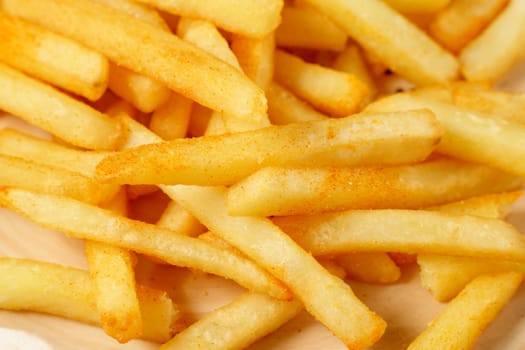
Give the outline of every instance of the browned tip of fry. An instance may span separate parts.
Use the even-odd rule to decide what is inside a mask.
[[[133,339],[139,338],[142,334],[129,334],[128,329],[142,329],[141,323],[141,319],[136,317],[135,313],[129,313],[126,315],[117,314],[110,312],[105,312],[100,315],[100,320],[105,332],[110,336],[117,340],[120,344],[126,343]]]

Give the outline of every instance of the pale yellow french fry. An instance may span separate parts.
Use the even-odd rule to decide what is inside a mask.
[[[102,96],[108,84],[109,66],[107,59],[102,55],[75,42],[31,23],[0,13],[0,30],[3,34],[0,43],[0,60],[7,64],[28,74],[61,88],[79,95],[91,100],[96,100]]]
[[[305,102],[298,98],[291,92],[282,86],[275,82],[271,82],[266,92],[268,100],[268,113],[272,124],[279,125],[283,125],[292,123],[326,119],[328,116],[317,111]]]
[[[305,62],[299,57],[280,50],[276,50],[275,55],[275,68],[274,75],[275,81],[282,85],[321,111],[334,116],[341,117],[357,112],[368,93],[366,85],[353,75],[315,64]]]
[[[451,104],[433,101],[429,99],[407,94],[397,94],[379,100],[367,106],[366,111],[373,112],[385,112],[391,110],[407,110],[419,108],[427,108],[432,111],[445,130],[445,134],[437,146],[437,151],[456,158],[488,165],[514,174],[525,175],[525,163],[521,161],[525,156],[525,125],[505,120],[501,118],[494,118],[489,115],[466,109],[457,107]]]
[[[482,195],[438,206],[430,207],[425,209],[431,210],[435,210],[454,214],[479,216],[489,218],[496,218],[503,219],[510,213],[513,202],[517,201],[522,194],[522,191],[514,191],[512,192],[500,192],[494,194]]]
[[[168,205],[160,218],[157,222],[157,226],[164,227],[177,232],[180,234],[184,234],[190,236],[196,236],[206,231],[206,228],[191,214],[185,209],[176,202],[172,201]]]
[[[228,195],[228,210],[231,215],[279,216],[316,213],[349,209],[418,209],[485,194],[519,189],[525,183],[522,178],[482,165],[444,158],[416,164],[388,167],[350,167],[346,168],[310,167],[270,167],[261,169],[230,187]]]
[[[161,15],[154,9],[145,5],[140,3],[133,0],[93,0],[104,5],[115,9],[125,13],[144,22],[149,23],[155,26],[163,29],[168,32],[171,30]]]
[[[252,38],[239,35],[235,35],[232,37],[231,48],[236,56],[243,71],[246,75],[262,89],[266,91],[268,87],[272,82],[274,70],[274,61],[275,39],[274,34],[272,33],[262,38]]]
[[[186,136],[191,115],[193,102],[192,101],[178,94],[173,93],[167,102],[155,110],[150,119],[149,128],[154,132],[165,140],[169,140],[177,138],[182,138]]]
[[[455,299],[450,302],[442,313],[408,346],[409,350],[421,349],[421,350],[441,348],[454,349],[469,349],[473,347],[476,341],[488,324],[494,319],[515,293],[523,280],[523,273],[510,272],[508,273],[491,274],[478,277],[467,286]]]
[[[75,149],[50,141],[39,138],[11,129],[2,129],[0,132],[0,154],[12,156],[39,163],[61,168],[69,171],[81,174],[87,177],[93,177],[97,164],[109,153],[96,151],[94,152]]]
[[[459,60],[461,64],[461,70],[466,79],[470,81],[488,82],[493,83],[512,67],[525,53],[525,49],[521,43],[525,41],[525,1],[521,0],[510,0],[509,4],[489,26],[479,36],[464,47],[459,56]],[[499,48],[494,51],[494,47]]]
[[[88,0],[8,0],[2,3],[4,11],[42,25],[82,43],[101,52],[117,64],[139,72],[152,78],[187,97],[213,109],[243,118],[256,121],[266,114],[266,100],[262,91],[246,77],[229,65],[215,58],[169,33],[118,11]],[[75,21],[68,20],[75,17]],[[42,12],[48,15],[41,16]]]
[[[380,0],[359,1],[355,0],[348,1],[344,0],[306,0],[310,4],[329,17],[366,50],[371,52],[393,71],[416,84],[421,85],[436,83],[443,83],[454,80],[458,74],[458,64],[455,58],[430,39],[426,34],[394,10]]]
[[[50,86],[29,77],[11,68],[0,63],[0,109],[19,117],[30,123],[43,129],[65,141],[80,147],[103,150],[116,148],[124,136],[124,131],[118,121],[111,119],[107,116],[55,89]]]
[[[515,261],[525,262],[525,238],[511,225],[501,220],[484,218],[467,215],[454,215],[446,213],[421,210],[379,209],[377,210],[355,210],[306,216],[294,216],[275,218],[274,222],[293,238],[298,244],[314,255],[324,255],[348,252],[363,252],[386,251],[423,254],[444,254],[448,255],[508,259]]]
[[[336,257],[336,262],[346,270],[347,278],[369,283],[387,284],[396,282],[400,278],[401,274],[400,268],[394,262],[386,253],[377,252],[371,253],[364,252],[360,253],[347,253]]]
[[[346,45],[347,35],[343,30],[324,15],[309,7],[299,7],[285,6],[281,12],[282,20],[275,32],[276,45],[281,47],[302,48],[321,50],[327,50],[342,51]]]
[[[181,18],[179,21],[177,31],[177,35],[186,41],[196,45],[207,52],[229,64],[239,70],[241,69],[238,61],[235,55],[230,48],[228,43],[224,37],[220,33],[215,25],[209,21],[187,18]]]
[[[20,158],[0,154],[0,186],[14,186],[31,190],[65,196],[73,198],[89,203],[98,203],[111,197],[117,192],[118,188],[114,187],[109,187],[81,174],[73,172],[54,166],[42,164]]]
[[[177,266],[189,267],[230,278],[249,289],[267,294],[282,299],[289,299],[290,295],[288,290],[278,281],[261,268],[251,261],[218,248],[198,239],[179,234],[173,231],[123,217],[108,211],[64,197],[46,195],[14,188],[3,188],[0,192],[0,204],[18,212],[33,221],[45,227],[52,228],[78,238],[103,242],[155,257]],[[226,263],[210,264],[209,261],[220,261]]]
[[[458,86],[453,89],[453,103],[459,107],[489,114],[492,116],[504,118],[510,121],[525,124],[525,116],[523,112],[525,108],[525,94],[521,93],[513,93],[498,91],[481,90]]]
[[[317,258],[318,263],[329,272],[333,275],[341,279],[344,279],[347,275],[345,268],[341,266],[338,262],[331,258]]]
[[[332,65],[333,68],[342,71],[352,74],[367,86],[369,92],[368,99],[374,98],[377,93],[377,87],[372,77],[362,54],[358,46],[354,44],[349,44],[336,58]]]
[[[274,331],[299,313],[303,309],[298,301],[278,301],[262,294],[250,293],[245,293],[230,303],[208,314],[177,335],[167,343],[161,346],[159,350],[190,349],[243,349],[257,340]]]
[[[231,32],[237,33],[252,37],[263,37],[275,29],[279,23],[280,19],[280,13],[283,6],[283,0],[260,0],[247,2],[240,0],[216,0],[212,2],[204,0],[199,0],[190,2],[182,0],[138,0],[141,2],[171,13],[191,18],[198,18],[207,20],[213,22],[219,27],[223,28]]]
[[[277,126],[247,132],[187,139],[178,139],[138,147],[111,155],[101,161],[97,167],[97,176],[101,180],[113,183],[142,184],[202,184],[206,185],[231,184],[262,167],[273,165],[313,164],[320,165],[363,165],[416,162],[426,158],[440,137],[442,131],[430,112],[422,111],[376,115],[370,114],[354,115],[348,118],[334,119]]]
[[[99,317],[96,308],[92,285],[88,272],[74,268],[53,264],[22,259],[17,259],[1,257],[0,262],[0,289],[2,296],[0,303],[0,309],[34,311],[63,317],[94,325],[100,325]],[[170,339],[181,326],[181,319],[182,313],[165,292],[137,285],[137,293],[145,326],[142,338],[152,341],[162,343]]]
[[[473,2],[468,0],[452,0],[448,6],[437,14],[430,24],[429,29],[430,34],[441,44],[452,52],[457,52],[483,31],[483,30],[499,13],[507,4],[510,0],[486,0]]]
[[[403,13],[413,14],[432,13],[436,12],[446,7],[451,0],[387,0],[382,0],[396,10]]]
[[[364,348],[374,343],[384,331],[385,322],[357,299],[348,285],[328,272],[309,254],[298,246],[287,236],[267,219],[252,217],[233,217],[228,215],[225,203],[226,188],[219,188],[177,185],[169,188],[169,195],[193,214],[214,233],[255,260],[288,285],[296,297],[304,304],[305,308],[324,324],[350,348]],[[310,288],[303,288],[306,284]],[[303,273],[307,269],[307,274]]]
[[[120,114],[124,113],[129,116],[140,121],[142,117],[138,109],[137,109],[128,102],[122,99],[118,99],[114,102],[107,104],[109,105],[102,109],[105,113],[111,117],[115,117]]]

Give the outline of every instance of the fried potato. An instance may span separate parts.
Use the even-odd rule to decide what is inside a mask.
[[[99,320],[93,295],[93,288],[87,271],[59,265],[22,259],[0,257],[0,289],[2,296],[0,300],[0,308],[7,310],[22,310],[33,311],[55,315],[75,320],[89,324],[98,325]],[[165,292],[138,285],[137,292],[144,324],[143,339],[161,343],[168,341],[180,327],[182,313]]]
[[[171,30],[161,15],[154,9],[150,7],[140,3],[133,0],[93,0],[104,5],[128,14],[128,15],[163,29],[168,32]]]
[[[375,342],[383,333],[385,325],[384,321],[370,310],[356,298],[349,286],[340,279],[330,274],[310,255],[299,247],[288,237],[267,219],[252,217],[236,217],[228,216],[225,202],[226,188],[219,188],[177,185],[170,188],[169,195],[193,214],[214,233],[255,260],[284,282],[304,305],[307,310],[326,326],[349,347],[363,348]]]
[[[475,39],[470,42],[461,52],[459,56],[459,60],[461,64],[461,70],[466,79],[470,81],[488,82],[490,83],[494,82],[514,65],[525,52],[525,48],[521,44],[525,39],[525,3],[520,0],[510,0],[509,4],[491,24]],[[493,50],[495,46],[499,50]]]
[[[218,248],[203,241],[152,225],[122,217],[108,211],[64,197],[45,195],[14,188],[3,188],[0,192],[0,204],[18,212],[40,225],[66,233],[73,237],[103,242],[155,257],[177,266],[189,267],[230,278],[249,289],[260,292],[282,299],[289,299],[290,295],[287,289],[265,271],[251,261]],[[224,262],[220,264],[210,264],[209,261]]]
[[[466,0],[452,0],[450,5],[438,13],[431,23],[429,29],[430,34],[440,43],[452,52],[459,52],[462,48],[483,31],[483,30],[499,13],[507,4],[509,0],[486,0],[473,2]]]
[[[279,216],[288,215],[308,214],[349,209],[385,209],[389,208],[410,209],[419,209],[484,194],[518,189],[525,183],[521,178],[486,166],[443,158],[417,164],[387,167],[350,167],[346,168],[310,167],[269,167],[261,169],[230,187],[228,194],[228,210],[231,215]]]
[[[429,326],[426,330],[422,333],[408,346],[408,350],[440,348],[444,347],[452,349],[468,349],[472,347],[485,328],[497,315],[515,293],[523,280],[523,274],[514,272],[480,276],[470,283],[454,300],[449,303],[445,309]]]
[[[171,201],[166,208],[156,224],[161,227],[167,228],[178,233],[194,237],[206,231],[206,229],[198,220],[179,204],[174,201]]]
[[[262,38],[252,38],[239,35],[235,35],[232,37],[231,48],[236,56],[243,71],[248,77],[262,89],[266,91],[273,78],[274,68],[274,60],[275,38],[273,32]]]
[[[349,115],[358,111],[368,92],[366,85],[353,75],[325,67],[315,64],[305,62],[300,58],[280,50],[276,50],[275,55],[275,68],[274,77],[275,81],[287,88],[295,94],[305,100],[319,110],[333,116],[342,117]]]
[[[377,210],[356,210],[307,216],[294,216],[275,218],[274,222],[301,246],[314,255],[325,255],[348,252],[382,252],[386,251],[423,254],[444,254],[448,255],[506,259],[525,262],[525,238],[511,225],[501,220],[420,210],[379,209]]]
[[[65,141],[77,146],[92,149],[104,150],[116,148],[123,137],[123,131],[118,121],[114,120],[65,94],[41,82],[28,77],[13,69],[0,63],[0,109],[19,117],[34,125],[43,129]]]
[[[382,0],[396,10],[403,13],[413,14],[432,13],[436,12],[446,7],[451,0],[387,0]]]
[[[266,114],[266,100],[261,90],[247,78],[229,65],[215,58],[195,47],[160,29],[100,4],[85,0],[8,0],[2,3],[4,11],[42,25],[82,43],[101,52],[116,63],[150,77],[189,98],[218,111],[229,113],[238,117],[256,121]],[[45,12],[48,16],[40,16]],[[76,18],[70,22],[68,18]]]
[[[283,0],[260,0],[247,2],[240,0],[216,0],[212,2],[204,0],[195,1],[167,0],[138,0],[143,3],[177,15],[208,20],[214,23],[218,26],[232,32],[252,37],[262,37],[268,34],[276,28],[280,20],[280,13],[283,6]]]
[[[401,15],[380,0],[354,1],[332,0],[307,0],[307,2],[329,17],[366,50],[376,56],[393,71],[416,84],[421,85],[436,83],[444,83],[456,79],[458,72],[458,64],[455,58],[435,43],[423,32]]]
[[[401,274],[400,268],[394,262],[387,253],[376,252],[372,253],[362,252],[360,253],[349,253],[340,255],[335,258],[337,263],[346,271],[347,278],[369,283],[387,284],[396,282],[400,278]]]
[[[167,142],[146,145],[108,156],[97,167],[97,179],[113,183],[144,184],[176,184],[180,183],[209,185],[218,184],[231,184],[248,175],[261,167],[273,165],[313,164],[324,165],[364,165],[414,162],[426,158],[439,138],[441,131],[431,114],[425,111],[415,111],[410,113],[373,115],[355,115],[348,118],[326,120],[277,126],[248,132],[188,139],[178,139]]]
[[[28,74],[61,88],[79,95],[93,101],[101,97],[105,91],[108,84],[109,74],[109,67],[107,59],[100,54],[81,45],[76,42],[56,34],[34,24],[0,13],[0,32],[2,36],[0,43],[0,60],[9,65]]]
[[[262,294],[246,293],[227,305],[213,311],[178,334],[168,342],[160,347],[160,350],[181,349],[196,349],[210,348],[221,349],[242,349],[275,330],[298,314],[303,309],[299,301],[279,301]]]
[[[282,20],[275,32],[276,45],[280,47],[301,48],[324,50],[342,51],[346,45],[347,35],[343,30],[324,15],[308,7],[299,7],[285,6],[281,12]]]
[[[169,140],[178,138],[182,138],[186,136],[190,119],[193,104],[192,101],[178,94],[173,93],[169,100],[160,107],[155,110],[150,119],[149,128],[154,132],[165,140]]]
[[[524,125],[498,118],[494,118],[489,115],[457,107],[453,105],[407,94],[398,94],[381,99],[368,106],[366,112],[384,112],[394,110],[408,110],[418,108],[427,108],[431,110],[445,130],[444,135],[437,147],[437,152],[468,161],[485,164],[518,175],[525,175],[525,163],[520,161],[525,158],[525,129]]]

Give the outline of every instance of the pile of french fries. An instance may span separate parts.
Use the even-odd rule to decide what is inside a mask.
[[[504,219],[519,196],[525,177],[525,95],[494,90],[494,86],[525,54],[525,0],[288,0],[196,0],[1,0],[0,5],[0,109],[46,132],[44,139],[13,129],[0,130],[0,205],[40,225],[84,241],[88,271],[27,259],[0,257],[0,309],[49,313],[100,327],[121,344],[139,338],[162,344],[159,349],[243,349],[279,328],[304,309],[327,328],[350,349],[364,349],[379,341],[388,324],[354,294],[348,280],[377,284],[396,284],[407,265],[419,265],[421,282],[438,301],[448,303],[442,313],[408,345],[408,349],[468,349],[516,292],[525,274],[525,237]],[[141,261],[157,266],[168,264],[229,279],[246,289],[244,294],[196,321],[185,319],[183,300],[172,299],[167,291],[138,283],[136,275]]]

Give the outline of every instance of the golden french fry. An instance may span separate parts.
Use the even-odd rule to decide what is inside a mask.
[[[437,14],[431,23],[429,29],[430,34],[440,43],[452,52],[457,52],[483,31],[483,30],[499,13],[507,4],[510,0],[486,0],[473,2],[466,0],[453,0],[448,6]]]
[[[393,71],[413,82],[420,85],[435,83],[443,83],[454,80],[458,74],[458,64],[455,58],[444,50],[414,25],[380,0],[356,1],[334,0],[306,0],[310,4],[329,17],[366,50],[374,54]]]
[[[168,32],[171,30],[161,15],[154,9],[143,4],[141,4],[133,0],[93,0],[104,5],[128,14],[128,15],[163,29]]]
[[[348,285],[328,272],[310,255],[299,247],[287,236],[267,219],[252,217],[233,217],[228,215],[225,203],[226,188],[219,188],[177,185],[169,188],[169,195],[193,214],[214,233],[255,260],[288,285],[294,294],[316,318],[323,323],[349,347],[363,348],[375,342],[383,333],[385,325],[384,321],[371,311],[357,299]],[[310,288],[303,288],[306,284]],[[307,269],[307,274],[303,273]]]
[[[266,91],[273,79],[274,65],[275,38],[273,33],[272,33],[262,38],[252,38],[239,35],[234,35],[231,44],[231,48],[236,56],[243,71],[246,75],[262,89]]]
[[[468,81],[494,82],[515,64],[525,52],[525,48],[521,44],[525,39],[525,2],[518,0],[510,0],[509,4],[491,24],[479,36],[464,47],[459,56],[459,60],[461,64],[461,71]],[[493,50],[495,46],[499,50]]]
[[[42,164],[19,158],[0,154],[0,186],[14,186],[40,192],[66,196],[82,201],[96,204],[113,196],[119,189],[113,186],[109,187],[83,175],[59,168],[54,166]]]
[[[446,7],[451,0],[386,0],[381,0],[398,11],[404,13],[412,14],[414,13],[418,14],[427,13],[433,13],[438,11]]]
[[[515,293],[523,280],[523,274],[514,272],[504,273],[480,276],[470,283],[455,299],[450,302],[442,313],[408,346],[409,350],[421,349],[422,350],[439,348],[458,349],[470,349],[486,327],[497,315]]]
[[[5,111],[21,118],[76,146],[93,149],[111,149],[116,148],[123,137],[123,131],[118,121],[111,119],[107,116],[53,88],[43,83],[28,77],[13,69],[0,63],[0,108]]]
[[[347,35],[343,30],[324,15],[308,7],[300,7],[284,6],[281,14],[282,18],[281,22],[275,32],[275,38],[277,46],[284,47],[316,49],[319,50],[329,50],[342,51],[346,45]]]
[[[22,310],[33,311],[55,315],[94,325],[100,324],[93,294],[93,288],[87,271],[59,265],[22,259],[0,257],[0,289],[2,296],[0,300],[0,308],[8,310]],[[137,285],[137,293],[144,322],[144,331],[141,338],[156,342],[167,342],[180,327],[182,313],[172,302],[167,293]]]
[[[282,86],[275,82],[272,82],[266,91],[268,102],[268,113],[272,124],[279,125],[283,125],[291,123],[325,119],[329,117],[317,111],[305,102],[296,97],[294,94]]]
[[[107,59],[102,55],[66,38],[49,31],[44,28],[16,18],[0,13],[0,30],[3,34],[0,43],[0,60],[7,64],[28,74],[91,100],[97,100],[105,91],[108,83],[109,67]]]
[[[441,158],[422,163],[389,167],[351,167],[347,168],[309,167],[270,167],[261,169],[230,187],[228,195],[228,210],[231,215],[243,215],[276,216],[306,214],[349,209],[418,209],[463,199],[478,195],[518,189],[525,183],[522,178],[482,165],[468,163],[451,159]]]
[[[293,238],[298,244],[314,255],[324,255],[348,252],[361,252],[388,251],[405,253],[432,254],[508,259],[515,261],[525,262],[525,238],[511,225],[501,220],[420,210],[379,209],[377,210],[350,210],[342,212],[303,216],[294,216],[275,218],[274,222]]]
[[[302,164],[333,165],[364,165],[414,162],[426,158],[439,138],[441,131],[431,113],[422,110],[397,114],[384,114],[380,115],[366,114],[356,115],[346,118],[326,120],[277,126],[247,132],[187,139],[180,139],[142,146],[109,156],[100,162],[97,168],[98,179],[114,183],[143,184],[176,184],[180,183],[212,185],[217,184],[231,184],[264,166]]]
[[[428,210],[434,210],[463,215],[472,215],[490,218],[495,218],[504,219],[511,209],[511,205],[522,195],[522,191],[515,191],[513,192],[503,192],[492,194],[482,195],[434,207],[426,208]]]
[[[336,260],[339,265],[345,269],[348,278],[369,283],[387,284],[396,282],[401,277],[401,272],[399,268],[389,256],[388,254],[379,252],[369,253],[363,252],[361,253],[348,253],[337,256]]]
[[[250,120],[259,120],[266,113],[266,100],[261,90],[247,78],[229,65],[213,57],[199,49],[158,28],[100,4],[86,0],[8,0],[2,3],[4,11],[42,25],[80,42],[101,52],[116,63],[150,77],[187,97],[213,109]],[[76,18],[69,22],[68,18]],[[41,16],[42,12],[48,15]]]
[[[154,132],[165,140],[169,140],[177,138],[182,138],[186,136],[191,115],[192,107],[192,101],[180,95],[173,93],[169,100],[164,104],[155,110],[151,117],[149,128]]]
[[[180,234],[184,234],[190,236],[196,236],[206,231],[206,228],[192,215],[185,209],[176,202],[172,201],[168,205],[159,219],[156,224],[157,226],[164,227],[177,232]]]
[[[341,117],[357,112],[368,93],[367,86],[353,75],[315,64],[305,62],[300,58],[280,50],[276,50],[275,55],[275,68],[274,77],[277,82],[308,102],[321,111],[334,116]]]
[[[245,293],[230,303],[208,314],[178,334],[168,342],[160,347],[160,350],[183,349],[196,349],[210,348],[223,349],[242,349],[275,330],[298,314],[303,309],[298,301],[279,301],[262,294],[250,293]]]
[[[64,197],[45,195],[14,188],[3,188],[0,192],[0,204],[16,211],[43,226],[52,228],[78,238],[93,240],[111,244],[147,255],[156,257],[173,265],[190,267],[229,278],[252,290],[268,294],[281,299],[289,299],[289,292],[278,281],[254,263],[246,259],[229,253],[198,239],[179,234],[175,232],[152,225],[129,219],[99,208]],[[223,264],[209,264],[209,260],[227,262]]]
[[[409,110],[419,108],[427,108],[432,111],[445,130],[444,135],[437,147],[438,152],[465,160],[484,164],[516,174],[525,175],[525,163],[520,161],[525,158],[525,126],[499,118],[494,118],[489,115],[457,107],[451,104],[434,101],[429,99],[408,94],[397,94],[379,100],[367,106],[366,111],[371,112],[384,112],[392,110]]]
[[[347,275],[347,273],[345,269],[337,262],[334,259],[330,258],[317,258],[318,263],[329,272],[333,275],[341,279],[344,279]]]
[[[280,19],[280,13],[283,6],[283,0],[261,0],[250,2],[239,0],[216,0],[212,2],[204,0],[194,1],[190,2],[178,0],[138,0],[141,2],[148,5],[159,8],[167,12],[192,18],[198,18],[208,20],[214,23],[219,27],[223,28],[231,32],[237,33],[252,37],[263,37],[275,29],[279,23]]]

